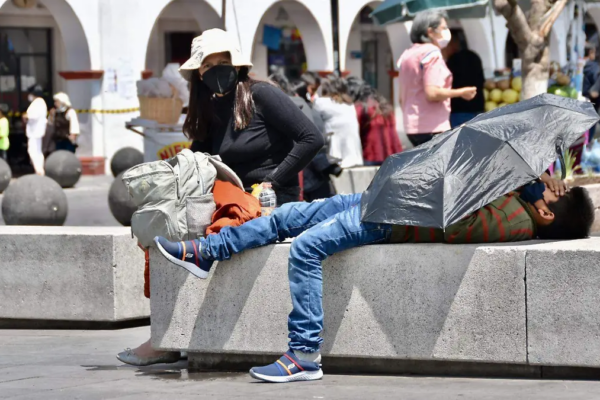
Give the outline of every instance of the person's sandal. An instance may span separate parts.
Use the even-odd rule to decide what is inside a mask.
[[[155,357],[141,357],[136,354],[132,349],[129,348],[124,351],[120,353],[116,356],[118,360],[124,363],[135,366],[147,366],[157,364],[169,364],[178,362],[181,358],[181,352],[165,352],[160,355]]]

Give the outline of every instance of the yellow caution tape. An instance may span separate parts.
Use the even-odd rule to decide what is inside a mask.
[[[78,113],[103,114],[119,114],[137,112],[139,111],[139,106],[134,108],[121,109],[109,110],[87,109],[82,109],[74,110]],[[6,112],[7,117],[19,117],[24,114],[18,111],[11,111]]]
[[[120,109],[110,110],[106,110],[86,109],[76,110],[77,113],[81,113],[102,114],[116,114],[129,113],[136,112],[140,110],[138,106],[134,108]]]

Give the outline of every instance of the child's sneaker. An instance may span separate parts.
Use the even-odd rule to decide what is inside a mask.
[[[158,249],[165,258],[171,262],[186,269],[195,276],[202,279],[206,279],[214,261],[204,258],[201,253],[201,244],[199,240],[175,242],[171,242],[162,237],[155,237],[154,241]]]
[[[303,361],[298,359],[290,349],[278,360],[274,363],[263,367],[253,367],[249,372],[252,377],[259,380],[276,383],[282,383],[298,381],[322,380],[323,374],[320,363]]]

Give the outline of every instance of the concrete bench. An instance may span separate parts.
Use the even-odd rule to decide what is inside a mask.
[[[39,326],[41,321],[95,322],[109,323],[148,318],[150,314],[149,302],[143,295],[144,255],[132,238],[129,228],[117,227],[46,227],[0,226],[0,324],[4,327],[30,325]]]
[[[570,242],[522,243],[514,245],[479,246],[475,245],[373,245],[337,254],[326,261],[323,270],[325,322],[323,353],[331,364],[334,360],[421,360],[478,363],[473,365],[511,365],[535,376],[535,365],[600,367],[600,237]],[[152,326],[153,345],[158,348],[188,350],[191,362],[201,366],[225,366],[231,368],[250,359],[269,359],[287,350],[287,316],[291,308],[287,276],[288,244],[279,244],[246,252],[216,265],[207,280],[196,279],[183,270],[167,263],[158,254],[151,254]],[[349,361],[342,369],[358,372]]]

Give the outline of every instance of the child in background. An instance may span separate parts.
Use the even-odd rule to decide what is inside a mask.
[[[7,153],[9,146],[9,122],[7,118],[2,109],[0,109],[0,158],[1,158],[8,162]]]

